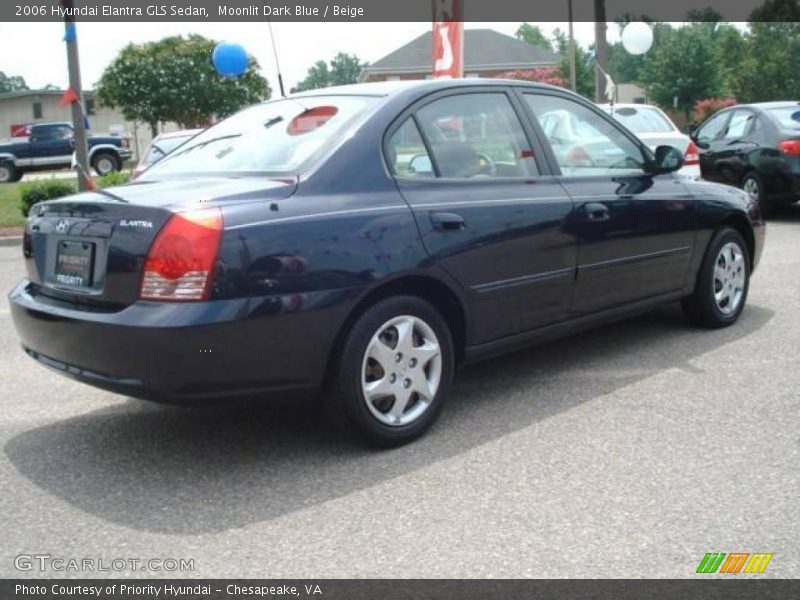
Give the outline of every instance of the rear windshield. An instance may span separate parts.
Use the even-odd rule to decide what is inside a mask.
[[[613,114],[614,118],[632,132],[637,133],[666,133],[675,131],[673,124],[664,117],[659,111],[649,108],[643,108],[623,107],[613,109]],[[611,108],[604,108],[606,112],[611,113]]]
[[[768,109],[768,111],[771,115],[779,124],[781,128],[788,129],[800,129],[800,105],[793,106],[778,108]]]
[[[335,140],[379,98],[363,96],[315,96],[302,98],[281,100],[258,105],[244,110],[201,133],[151,168],[146,174],[148,178],[174,175],[197,174],[296,174],[303,165]]]

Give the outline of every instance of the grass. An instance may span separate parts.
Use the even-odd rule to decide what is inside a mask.
[[[25,218],[22,214],[20,207],[20,203],[19,183],[11,184],[0,184],[0,228],[21,227],[25,222]]]

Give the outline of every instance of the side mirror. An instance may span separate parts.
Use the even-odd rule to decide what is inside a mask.
[[[433,166],[429,157],[427,154],[420,154],[413,156],[409,162],[408,169],[410,172],[418,174],[433,174]]]
[[[661,145],[657,147],[655,151],[655,173],[658,174],[675,172],[682,168],[684,161],[684,153],[672,146]]]

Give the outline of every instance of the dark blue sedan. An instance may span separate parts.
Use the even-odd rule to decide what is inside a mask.
[[[682,152],[664,145],[653,152],[598,108],[566,90],[514,81],[463,80],[358,85],[320,90],[251,107],[198,135],[131,184],[103,193],[87,193],[36,205],[27,224],[23,245],[28,277],[9,293],[13,316],[25,352],[42,364],[81,381],[122,394],[164,402],[194,403],[209,399],[320,391],[330,415],[364,439],[384,446],[402,443],[421,435],[441,412],[456,369],[470,361],[645,311],[679,299],[692,322],[713,328],[732,325],[744,309],[750,276],[759,259],[765,234],[757,204],[735,187],[681,178]],[[553,121],[569,124],[556,129],[542,126]]]

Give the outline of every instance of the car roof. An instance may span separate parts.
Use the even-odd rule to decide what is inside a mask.
[[[726,108],[728,109],[743,108],[741,107],[750,108],[765,109],[783,108],[800,107],[800,101],[774,101],[772,102],[753,103],[745,104],[739,104]]]
[[[636,109],[643,108],[661,110],[660,108],[654,105],[647,104],[641,103],[614,103],[613,106],[614,109],[621,108],[634,108]],[[609,103],[604,103],[602,104],[598,104],[597,106],[602,109],[611,109],[612,105]]]
[[[541,89],[565,89],[544,84],[520,80],[485,78],[464,78],[460,79],[439,79],[372,82],[322,88],[302,92],[290,95],[291,98],[298,98],[325,95],[355,95],[390,96],[409,91],[434,91],[469,86],[483,86],[487,87],[515,85]]]

